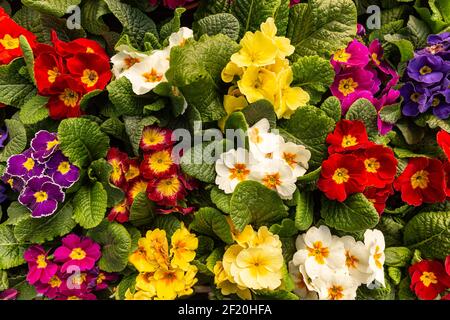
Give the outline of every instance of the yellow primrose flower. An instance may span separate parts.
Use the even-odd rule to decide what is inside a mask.
[[[289,64],[289,60],[288,59],[284,59],[276,58],[275,63],[264,68],[278,75],[281,72],[286,69],[287,69],[291,68]]]
[[[250,243],[250,247],[255,247],[268,246],[281,249],[282,245],[281,241],[279,240],[279,236],[271,233],[266,226],[263,226],[259,228],[259,229],[255,234]]]
[[[242,47],[239,52],[236,53],[231,56],[231,61],[235,63],[239,67],[248,67],[252,66],[261,67],[269,65],[275,63],[275,57],[277,57],[279,51],[273,40],[260,31],[256,31],[255,33],[249,32],[246,33],[240,42],[240,44]]]
[[[184,290],[185,284],[183,279],[184,275],[183,270],[179,269],[174,269],[168,270],[160,269],[155,272],[154,277],[156,285],[156,291],[158,299],[167,300],[172,300],[177,298],[178,292]]]
[[[184,276],[185,288],[177,294],[180,298],[182,296],[191,295],[193,292],[193,286],[199,281],[196,277],[197,271],[198,271],[197,267],[193,265],[189,265],[189,266]]]
[[[195,250],[197,249],[198,245],[198,240],[196,236],[190,232],[182,225],[173,235],[171,239],[171,244],[170,255],[173,257],[171,263],[172,267],[177,268],[184,270],[188,270],[189,263],[194,260],[196,254]]]
[[[253,67],[249,67],[244,73],[242,77],[238,82],[238,86],[240,90],[246,97],[249,103],[253,103],[259,100],[263,99],[267,99],[273,103],[275,95],[278,89],[276,75],[268,70],[264,68]]]
[[[135,289],[145,291],[154,296],[156,295],[156,281],[154,280],[153,273],[141,273],[137,276],[136,280]]]
[[[147,231],[146,236],[148,248],[146,250],[149,256],[152,260],[156,261],[159,266],[167,267],[169,262],[168,257],[168,243],[165,230],[156,229],[152,231],[151,230]]]
[[[152,300],[154,296],[150,293],[145,291],[139,290],[133,293],[132,293],[130,289],[128,289],[125,294],[125,300]]]
[[[217,261],[214,267],[213,271],[215,275],[215,279],[214,281],[217,287],[217,288],[221,289],[221,293],[224,295],[236,294],[242,299],[247,300],[251,300],[252,296],[250,290],[244,287],[239,286],[233,281],[229,274],[227,274],[223,267],[222,261]]]
[[[239,76],[240,77],[243,73],[243,68],[239,67],[234,63],[230,61],[222,71],[221,75],[222,79],[225,83],[229,83],[233,81],[235,76]]]
[[[309,102],[310,98],[309,94],[300,87],[289,87],[293,80],[293,73],[291,68],[287,68],[280,72],[278,76],[278,80],[279,90],[275,98],[275,102],[274,107],[278,118],[288,118],[300,107],[305,106]]]
[[[277,32],[277,28],[275,24],[275,20],[270,17],[265,22],[261,24],[261,29],[262,33],[273,40],[279,51],[277,56],[282,59],[293,54],[296,48],[290,44],[290,39],[283,37],[276,37]]]
[[[140,272],[155,272],[158,267],[158,263],[153,259],[149,255],[147,251],[149,248],[148,241],[145,237],[138,240],[138,249],[129,256],[129,262],[134,265],[135,268]]]
[[[236,86],[231,86],[228,91],[228,95],[224,95],[224,106],[226,113],[227,111],[227,116],[224,117],[218,121],[219,128],[220,128],[223,132],[226,121],[231,114],[236,111],[239,111],[245,108],[248,104],[247,100],[245,97]]]

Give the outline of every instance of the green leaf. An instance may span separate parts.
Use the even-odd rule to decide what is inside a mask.
[[[94,160],[105,157],[109,146],[109,137],[101,131],[99,126],[94,122],[84,118],[73,118],[62,120],[58,128],[58,134],[60,141],[60,146],[62,151],[70,160],[73,164],[81,168],[88,166]]]
[[[200,4],[194,15],[195,20],[198,20],[206,16],[215,14],[220,13],[230,13],[232,8],[232,2],[228,0],[217,0],[213,1],[210,1],[200,2]]]
[[[406,62],[410,60],[414,57],[414,47],[412,43],[409,40],[396,37],[392,35],[385,35],[384,38],[387,42],[394,44],[398,49],[400,53],[400,62]]]
[[[264,22],[270,17],[274,17],[277,11],[281,4],[281,0],[234,0],[232,10],[234,15],[238,20],[240,24],[240,31],[241,37],[245,32],[249,31],[253,32],[260,29],[260,25]]]
[[[176,32],[180,30],[181,24],[180,19],[182,14],[187,10],[183,7],[179,7],[175,9],[174,13],[174,17],[167,23],[162,26],[160,31],[160,35],[161,39],[167,39],[171,34]]]
[[[27,38],[22,35],[20,37],[20,47],[23,53],[24,60],[30,77],[33,83],[36,84],[35,76],[34,71],[34,56],[33,51],[29,43],[28,42]]]
[[[231,233],[231,229],[224,215],[219,211],[213,208],[204,207],[199,209],[194,215],[194,218],[189,228],[199,233],[218,238],[227,244],[231,244],[234,241]]]
[[[249,128],[245,116],[242,112],[238,111],[232,113],[226,120],[224,128],[225,132],[225,136],[228,136],[228,132],[231,135],[235,135],[241,145],[245,146],[246,149],[249,149],[249,145],[247,132]]]
[[[427,44],[427,40],[428,36],[431,32],[431,31],[425,22],[417,18],[410,14],[409,19],[407,25],[408,30],[411,35],[411,37],[416,48],[418,48],[425,47]]]
[[[27,244],[17,240],[14,235],[13,230],[11,226],[0,225],[0,269],[8,269],[24,264],[25,262],[23,255],[28,246]]]
[[[9,141],[6,145],[0,152],[0,161],[5,162],[10,156],[21,153],[25,148],[27,144],[27,140],[26,131],[22,123],[16,120],[10,119],[6,119],[5,122],[7,129],[8,133]]]
[[[242,231],[246,225],[253,224],[258,227],[264,225],[276,222],[288,216],[288,213],[285,208],[283,202],[276,192],[269,189],[258,182],[254,181],[245,181],[238,184],[233,193],[230,204],[231,209],[230,216],[234,225],[238,231]]]
[[[24,206],[17,201],[13,201],[7,210],[8,216],[8,220],[4,221],[4,225],[17,225],[20,221],[29,217],[30,217],[30,211]]]
[[[396,267],[388,267],[387,270],[387,272],[391,280],[393,281],[394,285],[398,285],[401,281],[402,273],[401,269],[400,269]]]
[[[409,277],[409,275],[401,280],[398,291],[398,296],[399,300],[415,300],[417,299],[415,294],[411,291],[410,287],[410,283],[411,281]]]
[[[375,227],[379,220],[378,214],[371,202],[362,194],[359,193],[349,196],[345,202],[332,201],[323,196],[322,199],[321,215],[327,225],[336,229],[349,232],[361,231]]]
[[[171,58],[170,69],[166,72],[166,76],[170,83],[179,88],[189,105],[198,110],[202,118],[202,120],[206,122],[218,120],[226,115],[222,102],[222,93],[218,90],[221,83],[221,73],[223,69],[229,61],[232,54],[238,51],[239,47],[236,43],[225,35],[220,34],[212,37],[204,35],[198,41],[190,40],[182,47],[174,47],[171,52]]]
[[[88,170],[88,174],[90,178],[94,181],[99,181],[102,185],[107,194],[107,206],[112,207],[122,201],[124,197],[124,192],[119,188],[110,183],[110,176],[113,170],[112,165],[108,163],[105,159],[99,159],[92,162]]]
[[[40,121],[45,119],[49,116],[49,112],[47,106],[48,101],[50,97],[45,97],[38,95],[36,95],[25,103],[21,109],[19,115],[20,121],[26,125],[38,123]]]
[[[324,111],[312,106],[304,106],[306,107],[299,108],[282,126],[294,139],[287,137],[280,129],[280,133],[288,141],[303,145],[311,152],[311,159],[309,162],[310,169],[313,170],[319,167],[326,156],[327,152],[327,146],[325,142],[327,135],[334,129],[334,120],[328,117]]]
[[[404,232],[404,243],[411,248],[420,250],[424,258],[444,260],[450,251],[450,212],[446,211],[447,212],[426,212],[420,213],[412,218],[405,227]]]
[[[433,33],[438,33],[449,25],[449,21],[444,21],[442,16],[435,4],[436,0],[430,0],[427,2],[430,6],[431,10],[427,7],[429,6],[423,7],[421,6],[423,2],[418,0],[415,1],[414,7],[421,18],[431,29]]]
[[[131,250],[131,239],[130,235],[124,226],[115,222],[109,222],[105,219],[101,224],[94,229],[89,230],[87,234],[90,237],[96,242],[100,244],[102,248],[102,255],[98,263],[100,269],[109,272],[120,272],[126,268],[128,261],[128,257]]]
[[[148,198],[145,192],[140,192],[136,197],[133,202],[130,208],[130,215],[129,220],[134,226],[138,227],[150,224],[155,217],[154,206],[152,202]]]
[[[137,117],[124,117],[125,129],[130,141],[135,155],[139,157],[139,147],[142,135],[142,132],[145,127],[155,124],[159,120],[152,116],[143,118]]]
[[[402,116],[400,104],[396,104],[392,105],[384,106],[380,111],[380,117],[383,121],[391,124],[395,124],[401,117]]]
[[[116,295],[116,299],[119,300],[125,300],[125,294],[128,290],[129,289],[133,290],[135,289],[136,275],[133,273],[122,278],[120,282],[117,287]]]
[[[269,229],[269,231],[280,236],[281,237],[292,237],[298,233],[298,231],[296,228],[294,220],[286,218],[282,220],[280,224],[273,224]]]
[[[308,92],[311,99],[309,103],[314,104],[320,101],[323,93],[325,93],[332,84],[334,80],[335,74],[334,70],[328,59],[325,59],[318,56],[305,56],[299,58],[292,66],[294,77],[293,85],[300,87]]]
[[[295,226],[298,230],[303,231],[308,230],[311,226],[313,222],[314,216],[314,203],[313,194],[310,192],[300,192],[298,197],[296,209],[295,214]]]
[[[116,116],[124,115],[127,116],[135,116],[142,115],[144,106],[148,105],[149,101],[147,98],[140,96],[135,95],[132,90],[132,86],[130,81],[126,77],[122,77],[119,79],[114,80],[107,85],[107,90],[109,94],[109,98],[115,107]]]
[[[385,263],[387,266],[396,267],[404,267],[408,265],[411,260],[413,254],[411,250],[406,247],[390,247],[385,249]]]
[[[0,292],[9,288],[8,273],[4,270],[0,270]]]
[[[15,59],[9,65],[0,65],[0,103],[20,108],[24,105],[24,103],[36,95],[36,89],[33,83],[28,79],[20,74],[20,70],[24,65],[24,59]]]
[[[210,198],[211,196],[211,200],[217,207],[217,208],[225,213],[229,214],[231,210],[230,204],[232,196],[231,194],[226,194],[221,190],[217,187],[215,186],[211,189]]]
[[[286,36],[287,29],[289,21],[290,5],[290,0],[281,0],[281,1],[280,5],[275,13],[274,17],[276,26],[278,30],[277,35],[280,36]]]
[[[105,120],[105,121],[100,127],[101,130],[105,133],[113,137],[122,141],[128,141],[128,137],[125,130],[125,126],[124,123],[117,118],[116,117],[112,117]]]
[[[81,22],[84,28],[90,33],[98,35],[101,35],[109,31],[109,27],[105,23],[103,20],[103,16],[109,13],[108,5],[103,1],[93,0],[85,0],[81,9]]]
[[[217,261],[222,260],[224,253],[224,249],[221,247],[217,248],[215,248],[211,253],[206,260],[206,265],[209,271],[210,270],[212,272]]]
[[[231,14],[227,13],[218,13],[220,14],[211,15],[204,18],[198,21],[197,22],[195,30],[196,34],[200,36],[206,34],[212,36],[219,34],[223,34],[228,36],[233,40],[237,41],[239,37],[240,27],[239,22],[236,17]]]
[[[123,3],[118,0],[104,0],[108,6],[109,9],[121,23],[123,27],[123,33],[128,35],[134,47],[138,48],[142,46],[146,32],[153,33],[157,38],[158,35],[155,23],[142,11],[127,4]]]
[[[379,224],[375,227],[379,230],[382,231],[385,239],[386,247],[396,246],[400,246],[403,244],[402,239],[403,224],[396,219],[395,221],[392,217],[390,217],[383,215],[380,220]]]
[[[269,101],[265,100],[260,100],[246,106],[244,109],[240,110],[244,115],[249,126],[252,126],[258,122],[262,119],[267,119],[269,122],[271,128],[276,128],[277,121],[277,117],[273,105]]]
[[[87,186],[82,186],[78,191],[73,199],[74,211],[74,220],[86,229],[94,228],[100,224],[104,218],[107,206],[107,193],[100,182],[95,182],[94,184]]]
[[[40,0],[22,0],[22,4],[30,8],[40,12],[60,17],[64,16],[67,12],[69,7],[79,5],[81,2],[81,0],[54,0],[50,1]]]
[[[161,230],[165,230],[168,238],[170,239],[175,231],[180,228],[181,228],[181,222],[173,215],[157,215],[154,221],[154,229],[158,228]]]
[[[28,242],[41,244],[52,240],[57,237],[63,236],[67,234],[76,226],[76,222],[72,218],[73,209],[71,203],[67,201],[56,213],[51,216],[37,219],[29,216],[25,219],[21,219],[14,228],[14,235],[18,241]]]
[[[214,247],[214,240],[207,236],[199,235],[197,236],[198,240],[198,247],[196,251],[196,256],[199,257],[203,257],[206,255],[208,255],[213,251]]]
[[[345,48],[356,34],[357,14],[355,4],[350,0],[312,0],[307,4],[302,3],[291,8],[290,13],[287,35],[296,49],[294,58],[300,56],[311,56],[318,55],[327,58],[333,53],[339,49]]]
[[[29,301],[35,299],[38,293],[36,291],[35,287],[31,285],[24,278],[24,280],[14,286],[14,287],[19,293],[17,300],[25,300]]]
[[[377,117],[377,111],[371,102],[366,99],[362,98],[354,102],[348,110],[345,118],[349,120],[359,120],[363,122],[366,128],[369,137],[373,137],[378,134]]]
[[[88,108],[89,104],[90,101],[95,97],[99,95],[103,92],[103,90],[95,89],[86,94],[83,95],[80,101],[80,106],[82,110],[86,110]]]
[[[373,289],[370,289],[366,286],[361,286],[358,288],[357,295],[357,299],[360,300],[394,300],[395,298],[395,291],[390,282],[386,277],[385,279],[385,287],[381,287]]]
[[[341,104],[338,98],[334,97],[335,96],[330,96],[324,101],[320,107],[321,111],[322,110],[331,118],[336,122],[340,121],[342,113]]]

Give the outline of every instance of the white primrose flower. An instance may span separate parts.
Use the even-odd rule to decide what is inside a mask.
[[[346,258],[345,263],[349,273],[359,284],[367,284],[373,273],[369,265],[369,250],[362,241],[356,241],[352,236],[345,236],[340,239],[344,245],[345,253]]]
[[[122,77],[124,72],[131,68],[136,64],[142,62],[148,55],[135,51],[131,48],[125,45],[117,47],[120,51],[110,59],[113,65],[112,71],[115,77],[118,79]]]
[[[131,82],[133,91],[135,94],[140,95],[146,94],[155,88],[159,84],[167,81],[165,74],[169,67],[168,54],[161,50],[157,50],[147,57],[141,62],[136,64],[131,68],[124,72],[123,76],[127,78]]]
[[[374,229],[376,230],[367,230],[364,234],[364,243],[369,252],[369,266],[372,272],[372,276],[369,278],[368,283],[369,283],[375,280],[385,286],[384,275],[384,267],[385,256],[384,252],[385,248],[385,242],[383,233],[381,231]]]
[[[178,32],[172,33],[169,38],[169,47],[170,49],[176,46],[184,46],[185,43],[188,39],[193,37],[193,30],[190,29],[186,27],[181,27]]]
[[[332,273],[333,270],[345,269],[345,252],[343,243],[339,239],[338,237],[333,237],[328,227],[322,225],[318,228],[314,227],[310,228],[306,233],[298,236],[296,242],[296,247],[298,251],[294,254],[293,259],[294,264],[299,266],[304,265],[307,275],[313,280],[323,274]]]
[[[292,171],[288,165],[282,161],[276,160],[267,159],[260,162],[252,174],[252,180],[256,180],[264,185],[268,188],[277,192],[282,199],[291,199],[296,189],[296,184],[297,178],[293,175]]]
[[[300,272],[300,267],[295,265],[293,261],[288,262],[288,269],[295,286],[294,293],[302,299],[309,300],[317,300],[318,298],[315,288],[311,288],[310,279],[304,276],[302,272]]]
[[[309,167],[308,162],[311,157],[311,152],[301,145],[296,144],[291,142],[281,143],[279,146],[279,150],[273,154],[273,158],[276,159],[282,160],[289,165],[292,170],[295,177],[297,178],[304,175]]]
[[[216,160],[215,167],[217,175],[215,182],[221,190],[228,194],[232,193],[239,182],[248,180],[253,170],[250,164],[254,162],[251,154],[249,154],[247,150],[239,147],[236,151],[233,149],[220,155],[219,159]]]
[[[330,272],[324,272],[320,277],[313,279],[314,286],[318,288],[319,298],[321,300],[353,300],[356,298],[356,294],[359,283],[349,275],[341,270],[342,271]]]
[[[280,145],[284,143],[284,139],[280,136],[272,133],[269,133],[270,127],[269,121],[264,118],[248,129],[248,134],[250,147],[250,151],[256,159],[260,161],[273,158],[273,154],[279,152]]]

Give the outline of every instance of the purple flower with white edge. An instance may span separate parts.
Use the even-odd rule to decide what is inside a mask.
[[[8,175],[20,177],[26,181],[33,177],[40,176],[44,172],[45,166],[39,163],[32,157],[32,153],[31,149],[29,149],[20,154],[14,155],[8,158],[7,163],[7,167],[5,171]]]
[[[56,133],[51,133],[45,130],[41,130],[36,133],[34,138],[32,139],[30,144],[33,151],[33,157],[38,161],[42,163],[46,162],[49,157],[53,154],[59,145],[59,141]]]
[[[42,246],[38,245],[35,245],[30,247],[25,251],[24,256],[25,261],[27,261],[29,270],[27,276],[27,280],[30,284],[34,284],[39,281],[43,283],[47,283],[56,273],[58,269],[58,266],[47,259],[48,254]]]
[[[67,268],[71,266],[75,266],[79,267],[81,271],[91,270],[101,255],[100,249],[100,245],[88,237],[78,236],[75,234],[70,234],[62,239],[62,246],[56,249],[54,255],[55,261],[63,263],[61,270],[62,272],[66,272]]]
[[[419,55],[412,59],[409,63],[407,69],[407,73],[410,78],[416,81],[424,84],[429,86],[437,83],[441,81],[446,75],[450,70],[450,63],[444,61],[441,57],[430,55]]]
[[[3,182],[11,187],[11,189],[16,191],[19,192],[22,190],[25,185],[25,182],[21,177],[13,176],[7,173],[3,173],[5,174],[1,178]]]
[[[0,130],[0,148],[4,148],[5,145],[4,144],[8,137],[8,132],[5,130]]]
[[[428,89],[421,87],[423,86],[417,85],[416,86],[411,82],[407,82],[409,83],[404,84],[400,90],[401,95],[404,99],[403,105],[402,112],[405,116],[410,116],[414,117],[419,115],[419,113],[423,113],[427,110],[426,106],[429,96],[431,95]]]
[[[54,182],[59,185],[65,188],[69,188],[78,180],[79,176],[79,168],[74,165],[70,164],[69,159],[63,155],[62,151],[57,151],[48,161],[46,164],[47,165],[47,169],[46,173],[51,176]]]
[[[65,195],[60,186],[54,183],[51,178],[44,176],[39,177],[34,177],[29,180],[26,186],[22,191],[18,199],[19,202],[30,209],[32,213],[32,217],[38,218],[52,215],[57,210],[58,204],[63,202]]]
[[[428,101],[427,105],[427,109],[431,108],[434,115],[440,119],[447,119],[450,115],[450,91],[448,88],[447,92],[438,91],[433,94]]]

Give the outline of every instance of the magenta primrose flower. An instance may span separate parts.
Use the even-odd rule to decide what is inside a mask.
[[[60,271],[66,272],[69,266],[77,266],[82,271],[90,270],[94,267],[96,262],[101,257],[100,246],[89,237],[78,236],[74,234],[70,234],[62,239],[62,246],[56,249],[54,254],[55,262],[63,263]]]
[[[25,261],[27,261],[28,265],[29,271],[27,275],[27,280],[30,284],[34,284],[39,281],[46,283],[55,275],[58,269],[58,266],[47,259],[48,251],[47,253],[41,245],[35,245],[30,247],[25,251],[24,256]]]
[[[345,73],[345,69],[351,67],[359,67],[364,68],[369,62],[369,51],[367,47],[355,39],[345,48],[338,51],[332,56],[331,63],[335,69],[336,72],[339,72],[342,68]]]
[[[334,82],[331,87],[331,90],[334,96],[335,96],[342,101],[343,99],[356,92],[365,90],[374,93],[378,91],[380,84],[380,80],[374,77],[374,73],[368,70],[357,68],[359,69],[354,68],[347,70],[347,72],[336,75]]]

